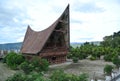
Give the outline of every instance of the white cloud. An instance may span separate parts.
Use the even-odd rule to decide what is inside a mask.
[[[70,24],[71,42],[78,42],[93,41],[97,41],[102,40],[103,37],[107,35],[111,35],[114,31],[115,32],[119,31],[120,27],[120,8],[119,10],[120,4],[119,6],[120,1],[118,0],[15,0],[7,1],[7,2],[4,0],[1,3],[0,10],[1,8],[0,19],[0,29],[4,32],[0,32],[0,43],[3,43],[5,39],[7,43],[8,42],[22,41],[24,37],[25,32],[27,28],[27,25],[30,25],[33,30],[39,31],[44,29],[48,27],[61,15],[68,3],[70,3]],[[13,30],[9,31],[10,27]],[[14,34],[16,33],[16,36],[11,35]],[[3,38],[3,35],[7,35],[5,36]],[[9,37],[10,37],[10,39],[6,38]],[[16,32],[17,31],[18,31],[20,32]]]
[[[83,38],[83,36],[86,38],[88,38],[88,40],[87,39],[85,40],[77,40],[79,41],[95,41],[102,40],[103,37],[107,35],[111,35],[114,31],[115,32],[119,31],[120,26],[119,22],[120,20],[119,20],[120,18],[119,13],[120,15],[119,5],[117,5],[113,3],[110,3],[110,5],[108,0],[108,2],[104,2],[100,1],[98,2],[94,2],[98,5],[97,6],[104,8],[104,12],[95,13],[91,13],[87,12],[88,13],[82,12],[77,12],[75,11],[71,13],[73,15],[71,15],[73,19],[77,19],[78,21],[81,20],[79,21],[83,20],[82,21],[81,25],[80,23],[75,24],[71,22],[72,26],[71,27],[72,30],[70,31],[75,30],[75,31],[79,30],[81,32],[79,32],[75,35],[73,36],[77,36],[78,34],[82,36],[77,38]],[[74,42],[74,39],[71,38],[71,41]],[[90,40],[89,38],[94,38]],[[73,34],[72,31],[71,34]]]

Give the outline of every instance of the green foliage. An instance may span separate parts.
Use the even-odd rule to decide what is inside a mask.
[[[26,75],[21,73],[17,73],[7,79],[6,81],[49,81],[46,77],[45,79],[41,73],[32,73],[28,75]]]
[[[93,44],[85,43],[85,44],[80,46],[80,47],[73,48],[71,45],[70,49],[70,53],[68,54],[68,58],[71,58],[76,57],[80,59],[84,59],[90,54],[92,54],[92,47],[94,47],[94,45]]]
[[[24,72],[25,74],[29,74],[33,69],[32,63],[31,65],[28,61],[23,61],[25,62],[21,63],[20,67]]]
[[[92,56],[96,58],[94,59],[100,59],[100,56],[103,55],[104,55],[104,51],[103,47],[99,46],[94,46],[92,49]]]
[[[112,61],[113,63],[114,64],[115,64],[118,69],[120,66],[120,59],[117,54],[116,56],[114,56]]]
[[[66,76],[68,80],[66,81],[78,81],[79,80],[78,76],[77,76],[73,74],[66,74]]]
[[[96,60],[96,58],[92,56],[91,55],[90,60]]]
[[[6,81],[25,81],[25,77],[21,74],[19,73],[17,73],[7,79]]]
[[[79,81],[88,81],[88,78],[87,80],[88,76],[86,73],[82,73],[84,74],[79,75]]]
[[[92,55],[92,56],[96,58],[94,59],[100,59],[101,54],[102,55],[105,55],[104,58],[105,61],[112,61],[113,58],[115,54],[116,54],[120,55],[120,30],[119,32],[115,32],[114,34],[109,36],[105,36],[103,39],[105,40],[103,41],[102,41],[100,45],[95,45],[92,43],[86,42],[82,45],[79,47],[75,47],[77,48],[70,47],[70,53],[68,54],[68,58],[71,58],[76,57],[80,59],[84,59],[88,56]]]
[[[3,63],[6,63],[6,59],[8,55],[6,55],[3,59]]]
[[[82,74],[78,76],[76,75],[64,73],[64,71],[62,70],[58,70],[54,71],[52,75],[50,77],[51,81],[88,81],[88,77],[87,74]]]
[[[108,62],[112,61],[113,56],[110,54],[106,54],[104,57],[105,62],[106,61],[110,61]]]
[[[40,72],[40,73],[44,71],[47,71],[48,69],[49,64],[47,60],[39,58],[40,57],[34,57],[34,59],[33,57],[31,61],[24,61],[22,64],[21,62],[20,68],[25,72],[23,73],[28,74],[31,73],[33,71]]]
[[[24,81],[47,81],[47,79],[45,79],[41,73],[32,72],[32,73],[26,76],[26,80]]]
[[[91,61],[92,60],[100,59],[100,56],[103,55],[104,55],[104,60],[107,61],[112,61],[113,57],[117,54],[118,55],[120,55],[120,48],[105,47],[104,47],[101,45],[99,46],[88,43],[86,43],[82,45],[79,47],[75,47],[77,48],[70,47],[70,53],[68,54],[68,58],[73,59],[73,57],[76,57],[80,59],[84,59],[89,56],[90,56],[90,55],[94,57],[91,57]]]
[[[117,31],[119,32],[115,32],[113,35],[107,36],[106,36],[102,39],[105,41],[101,42],[102,47],[103,46],[106,47],[119,48],[120,46],[120,41],[119,43],[120,39],[120,31]]]
[[[19,65],[25,60],[23,56],[21,54],[17,54],[13,52],[11,52],[8,54],[7,55],[5,58],[6,64],[12,69],[17,69],[18,65]]]
[[[104,73],[108,75],[111,75],[113,67],[112,65],[105,65],[104,69]]]
[[[51,80],[54,81],[70,81],[68,80],[67,79],[66,75],[63,70],[57,70],[53,72],[53,73],[50,77]]]
[[[77,57],[73,57],[72,59],[74,63],[77,63],[79,59]]]
[[[34,57],[31,61],[31,63],[35,70],[39,72],[46,71],[48,70],[49,63],[46,59],[42,59],[38,57]]]

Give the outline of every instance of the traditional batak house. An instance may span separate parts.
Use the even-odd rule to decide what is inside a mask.
[[[63,13],[51,26],[46,29],[42,31],[37,32],[31,29],[30,26],[28,26],[26,34],[24,38],[23,44],[22,45],[21,52],[26,58],[30,59],[34,56],[36,56],[47,59],[51,64],[62,63],[66,61],[67,55],[69,51],[70,41],[69,22],[69,4]]]

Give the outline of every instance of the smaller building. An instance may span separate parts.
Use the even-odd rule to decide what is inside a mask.
[[[69,5],[68,5],[63,13],[51,26],[46,29],[42,31],[37,32],[31,29],[30,26],[28,26],[26,34],[24,38],[24,40],[21,48],[21,52],[26,58],[30,59],[34,56],[39,56],[39,57],[47,59],[51,64],[62,63],[66,61],[67,55],[69,51],[70,40],[69,23]]]

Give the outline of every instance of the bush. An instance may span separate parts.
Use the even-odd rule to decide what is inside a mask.
[[[77,57],[73,57],[72,59],[74,63],[77,63],[79,59]]]
[[[42,59],[38,57],[34,57],[31,61],[31,63],[35,70],[38,72],[41,71],[39,72],[46,71],[48,70],[49,63],[46,59]]]
[[[21,54],[17,54],[13,52],[11,52],[8,54],[7,55],[5,59],[7,65],[12,69],[17,69],[18,65],[19,65],[25,60],[23,56]]]
[[[68,80],[66,81],[79,81],[79,80],[78,76],[77,76],[73,74],[68,74],[66,75]]]
[[[112,61],[113,63],[114,64],[115,64],[118,69],[120,66],[120,58],[118,56],[114,56]]]
[[[25,74],[29,74],[33,69],[33,67],[29,62],[25,61],[22,63],[21,63],[20,67],[24,72]]]
[[[80,74],[78,77],[77,75],[64,73],[64,71],[62,70],[57,70],[53,72],[53,73],[50,77],[51,81],[88,81],[88,79],[86,78],[88,78],[87,74]]]
[[[111,54],[107,54],[104,56],[104,60],[107,61],[112,61],[113,56]]]
[[[21,74],[19,73],[14,74],[11,78],[10,76],[6,81],[25,81],[25,77]]]
[[[104,69],[104,73],[108,75],[111,75],[113,67],[112,65],[105,65]]]
[[[25,81],[46,81],[41,73],[32,72],[28,75],[27,76]]]
[[[88,75],[84,73],[80,75],[79,76],[79,81],[88,81]]]
[[[96,60],[96,58],[92,56],[91,55],[90,60]]]
[[[3,58],[2,62],[5,63],[6,63],[6,59],[8,55],[7,55]]]
[[[54,81],[68,81],[66,75],[63,70],[57,70],[55,71],[54,71],[52,75],[50,77],[51,80]]]
[[[48,81],[48,79],[44,79],[46,78],[42,77],[44,76],[39,73],[34,73],[27,75],[19,73],[17,73],[7,79],[6,81]]]
[[[36,57],[32,58],[32,60],[28,62],[29,61],[23,61],[25,62],[21,63],[20,67],[24,72],[24,73],[28,74],[33,71],[40,72],[47,71],[48,69],[49,64],[47,60],[39,58],[40,57]]]

